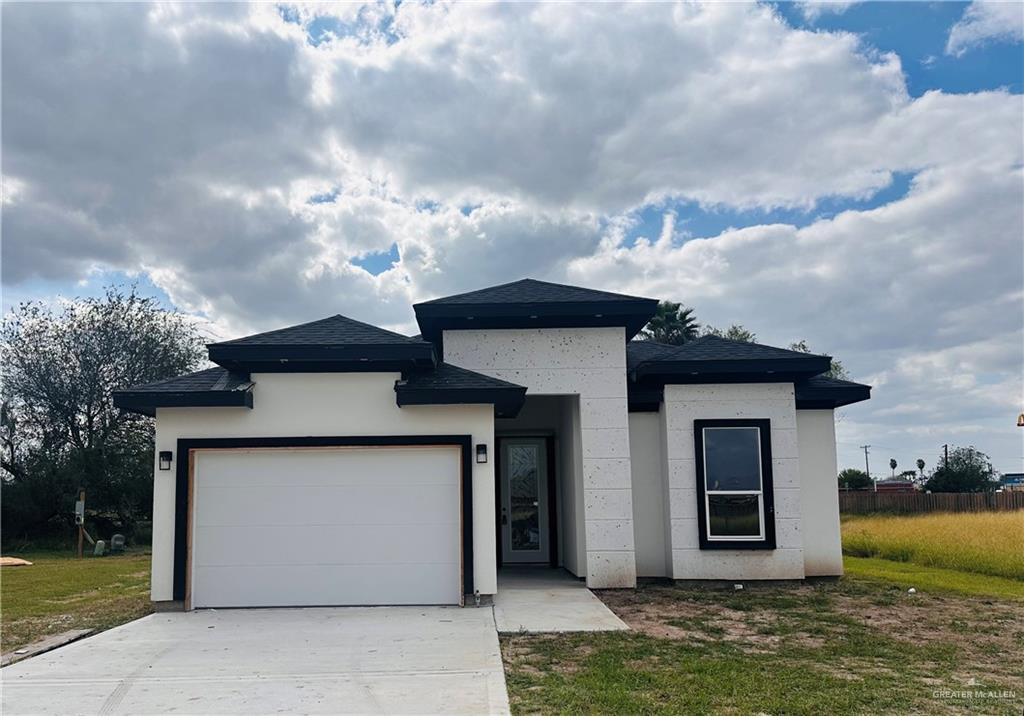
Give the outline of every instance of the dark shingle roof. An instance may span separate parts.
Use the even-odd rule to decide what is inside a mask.
[[[252,407],[252,383],[248,375],[232,372],[220,367],[216,367],[185,375],[113,392],[114,406],[124,410],[153,416],[157,407]]]
[[[243,374],[234,373],[220,367],[215,367],[180,376],[151,383],[134,386],[122,392],[189,392],[219,390],[237,390],[246,389],[252,385],[248,377]]]
[[[445,330],[544,328],[624,327],[627,339],[632,338],[656,312],[657,300],[529,279],[518,281],[416,304],[414,309],[423,337],[436,342]]]
[[[870,399],[871,386],[866,385],[822,375],[816,375],[795,384],[795,395],[797,407],[805,409],[824,408],[835,408]]]
[[[634,340],[627,343],[626,350],[627,366],[630,370],[642,363],[646,361],[660,359],[675,352],[678,346],[666,344],[648,340]]]
[[[429,371],[411,373],[403,380],[397,382],[395,387],[398,405],[477,404],[492,404],[499,417],[514,417],[522,407],[527,389],[522,386],[449,364],[441,363]]]
[[[802,359],[816,355],[787,349],[783,349],[751,342],[739,341],[708,335],[677,347],[671,355],[659,358],[663,360],[746,360]]]
[[[440,363],[431,371],[411,374],[405,381],[405,385],[411,388],[419,388],[438,389],[442,388],[465,389],[524,389],[522,386],[450,364],[446,363]]]
[[[363,344],[381,345],[421,343],[419,339],[405,336],[337,314],[323,319],[218,343],[212,345],[340,345]]]
[[[529,304],[552,303],[586,303],[598,301],[614,301],[649,300],[627,295],[548,282],[527,278],[518,281],[427,301],[418,305],[522,303]]]
[[[230,370],[257,372],[269,370],[293,370],[338,371],[377,369],[384,370],[405,370],[412,367],[424,367],[433,364],[433,347],[430,343],[383,329],[340,315],[336,315],[320,320],[208,345],[210,360]]]

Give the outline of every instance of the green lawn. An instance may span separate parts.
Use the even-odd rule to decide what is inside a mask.
[[[966,594],[931,588],[949,579],[948,570],[918,570],[889,577],[872,559],[850,562],[850,575],[836,582],[770,586],[751,584],[742,592],[675,586],[646,586],[635,591],[600,591],[599,596],[631,626],[630,632],[565,635],[508,635],[501,638],[511,702],[515,713],[638,713],[809,714],[916,713],[947,714],[969,712],[1019,715],[1024,704],[1024,611],[1018,601],[1021,593],[989,577],[961,573],[955,581]],[[963,698],[940,691],[1015,690],[1014,698]],[[907,584],[915,585],[919,593],[907,594]]]
[[[148,553],[136,552],[110,557],[77,559],[67,554],[49,552],[16,555],[33,562],[32,566],[0,567],[0,610],[2,651],[6,653],[45,636],[81,628],[105,629],[150,613],[152,609],[149,599],[150,557]]]

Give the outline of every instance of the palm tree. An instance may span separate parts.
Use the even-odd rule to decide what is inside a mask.
[[[650,320],[641,334],[643,338],[673,345],[680,345],[692,341],[698,336],[699,324],[694,316],[692,308],[685,307],[681,304],[667,301],[661,301],[658,306],[656,313]]]
[[[895,470],[897,466],[897,462],[895,458],[891,458],[889,462],[891,470],[892,470],[892,477],[896,476],[895,475]]]
[[[925,461],[919,457],[916,462],[917,467],[920,474],[921,479],[923,480],[923,473],[925,466]]]

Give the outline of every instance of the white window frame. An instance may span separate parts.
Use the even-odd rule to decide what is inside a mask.
[[[764,483],[761,427],[752,426],[705,426],[701,428],[702,438],[702,454],[704,489],[704,508],[706,536],[708,542],[738,542],[761,541],[766,540],[766,520],[764,500]],[[708,430],[753,430],[756,434],[758,477],[759,490],[713,490],[708,487],[709,474],[706,457],[707,439]],[[710,495],[757,495],[758,499],[759,531],[758,535],[741,535],[717,536],[712,534],[712,523],[710,509]]]

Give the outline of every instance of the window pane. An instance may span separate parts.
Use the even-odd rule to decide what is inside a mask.
[[[760,478],[760,459],[759,430],[755,428],[706,428],[703,432],[704,441],[706,489],[710,491],[757,491],[761,489]]]
[[[538,472],[539,460],[539,451],[536,445],[510,445],[508,449],[508,457],[511,521],[510,540],[512,549],[518,551],[536,551],[540,550],[539,476]]]
[[[761,533],[760,522],[759,497],[755,495],[727,495],[713,494],[708,496],[710,536],[715,537],[733,537],[746,536],[759,538]]]

